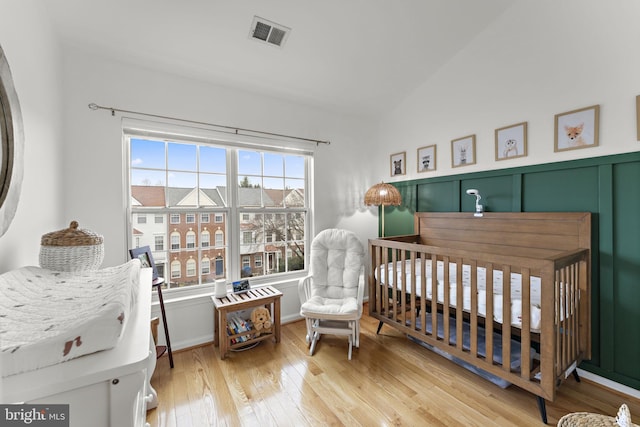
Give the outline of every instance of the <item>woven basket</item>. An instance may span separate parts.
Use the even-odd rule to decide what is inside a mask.
[[[78,271],[95,270],[99,268],[103,261],[104,255],[103,237],[90,231],[78,228],[78,221],[72,221],[69,228],[60,230],[43,235],[41,239],[41,245],[39,258],[40,266],[51,270],[62,271]]]
[[[571,413],[563,416],[559,421],[557,425],[559,427],[638,427],[637,425],[632,423],[630,412],[626,404],[622,404],[616,417],[612,417],[595,413],[581,412]]]

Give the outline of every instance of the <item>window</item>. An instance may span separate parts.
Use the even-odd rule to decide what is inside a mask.
[[[155,241],[154,250],[157,251],[163,251],[164,249],[164,236],[162,235],[158,235],[156,236],[155,237]]]
[[[189,249],[193,249],[195,248],[196,236],[195,232],[191,230],[187,232],[186,237],[186,248]]]
[[[201,273],[202,275],[206,275],[210,274],[210,259],[206,257],[201,260]]]
[[[224,233],[221,231],[223,230],[217,230],[215,233],[215,245],[216,247],[220,247],[224,246]]]
[[[181,266],[180,261],[175,260],[171,262],[171,279],[179,279],[181,276]]]
[[[146,224],[147,222],[147,218],[145,214],[138,214],[137,221],[138,224]]]
[[[205,230],[201,232],[201,247],[204,248],[208,248],[210,245],[210,235],[209,231]]]
[[[125,140],[127,144],[130,201],[128,230],[130,242],[152,245],[157,264],[165,264],[171,279],[168,288],[205,284],[217,278],[225,278],[230,281],[249,276],[256,278],[270,274],[287,273],[305,269],[305,249],[308,245],[307,226],[311,203],[306,189],[311,186],[309,170],[313,149],[300,142],[293,151],[288,148],[268,148],[275,144],[265,140],[265,145],[244,141],[223,143],[219,135],[209,140],[190,128],[148,122],[150,133],[138,126],[125,125]],[[147,214],[152,216],[153,224],[146,224]],[[173,140],[178,133],[183,140]],[[141,224],[137,220],[143,216],[145,222]],[[211,229],[211,220],[217,225]],[[174,127],[182,130],[173,133]]]
[[[196,261],[193,259],[188,259],[186,263],[186,271],[187,277],[191,277],[196,276]]]
[[[180,250],[180,234],[176,232],[175,232],[171,234],[171,250],[174,251]]]

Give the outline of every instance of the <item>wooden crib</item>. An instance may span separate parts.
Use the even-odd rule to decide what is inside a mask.
[[[369,315],[381,322],[394,327],[426,346],[535,394],[543,422],[547,422],[545,400],[553,401],[558,386],[571,374],[578,378],[575,368],[582,360],[591,358],[590,301],[591,213],[486,213],[481,217],[474,217],[473,213],[415,213],[414,222],[415,234],[370,240]]]

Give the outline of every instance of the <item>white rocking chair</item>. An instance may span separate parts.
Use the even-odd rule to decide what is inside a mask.
[[[363,309],[364,281],[363,273],[364,247],[356,235],[350,231],[338,229],[328,229],[319,233],[312,241],[310,253],[310,274],[299,281],[299,294],[301,302],[300,314],[306,319],[307,332],[306,340],[310,347],[310,354],[312,356],[321,334],[343,335],[348,337],[349,343],[348,357],[351,361],[353,345],[359,349],[359,323]]]

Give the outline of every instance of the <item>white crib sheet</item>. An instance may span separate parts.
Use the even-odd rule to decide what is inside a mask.
[[[36,267],[24,267],[0,275],[0,364],[3,377],[52,365],[94,352],[111,348],[116,345],[125,327],[136,298],[139,281],[140,263],[138,259],[119,266],[89,272],[58,272]]]
[[[397,261],[395,270],[391,264],[381,266],[382,283],[389,279],[390,285],[396,284],[396,288],[400,289],[404,286],[405,292],[411,292],[411,260],[405,260],[405,279],[402,278],[402,261]],[[541,295],[541,281],[539,277],[530,276],[530,331],[539,332],[541,324],[541,311],[540,307]],[[520,328],[522,327],[522,276],[518,273],[511,273],[511,325]],[[502,288],[503,272],[499,270],[494,270],[493,280],[494,322],[503,323],[503,295]],[[481,316],[486,317],[486,269],[482,267],[477,267],[477,289],[478,312]],[[470,311],[471,307],[471,267],[465,264],[462,271],[463,291],[463,310]],[[456,280],[457,264],[449,263],[449,302],[452,307],[457,307],[457,291]],[[444,303],[444,265],[443,261],[437,261],[437,302]],[[421,259],[417,258],[415,266],[416,286],[416,296],[421,297],[422,277]],[[428,260],[425,269],[426,274],[427,298],[432,299],[431,285],[432,275],[431,270],[431,260]],[[397,273],[389,278],[387,273],[387,268],[392,269]],[[377,280],[378,269],[375,268],[375,275]]]

